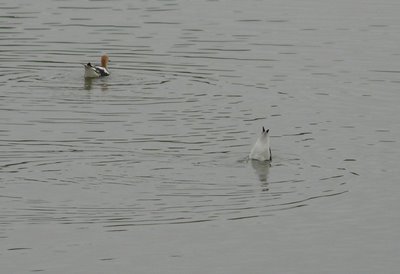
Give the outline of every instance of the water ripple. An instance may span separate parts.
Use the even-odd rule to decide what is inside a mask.
[[[0,224],[26,223],[99,224],[113,231],[133,226],[261,218],[347,194],[349,182],[364,175],[354,166],[361,160],[351,153],[357,145],[384,147],[396,143],[395,132],[388,126],[374,132],[379,136],[372,141],[368,129],[360,126],[366,118],[349,111],[357,106],[357,113],[370,113],[362,107],[373,105],[377,113],[385,113],[384,103],[396,100],[398,70],[384,60],[378,65],[366,65],[366,70],[354,71],[353,63],[366,59],[358,53],[349,60],[343,57],[350,46],[343,37],[350,29],[360,42],[364,34],[353,27],[335,25],[336,33],[324,26],[300,25],[283,11],[267,18],[262,9],[251,14],[241,11],[230,13],[216,0],[194,8],[186,3],[152,2],[101,1],[97,7],[76,1],[47,1],[45,10],[39,0],[26,5],[6,4],[0,5],[2,30],[7,37],[2,38],[0,73],[0,148],[1,203]],[[262,125],[271,127],[273,161],[270,165],[249,161],[245,158]],[[109,53],[111,77],[84,81],[82,63],[97,63],[102,52]],[[374,85],[378,91],[383,81],[393,90],[376,106],[376,93],[363,87]],[[372,29],[371,36],[388,29],[390,24],[363,24]],[[186,18],[181,9],[196,13],[204,9],[206,18]],[[231,19],[226,22],[216,10]]]

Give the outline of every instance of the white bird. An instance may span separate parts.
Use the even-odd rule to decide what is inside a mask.
[[[248,158],[261,161],[271,161],[272,159],[271,151],[270,146],[269,129],[265,130],[263,126],[261,136],[259,136],[251,151]]]
[[[109,57],[105,54],[101,56],[101,66],[97,66],[93,65],[90,63],[84,64],[85,70],[84,77],[87,78],[95,78],[103,76],[109,76],[110,74],[108,70],[107,69],[107,65],[109,61]]]

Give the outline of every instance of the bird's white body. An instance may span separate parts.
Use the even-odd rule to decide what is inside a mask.
[[[84,64],[85,70],[84,77],[87,78],[95,78],[103,76],[109,76],[110,74],[108,70],[107,69],[107,65],[109,60],[107,55],[103,55],[101,58],[101,66],[97,66],[93,65],[90,63]]]
[[[261,135],[258,138],[256,142],[250,152],[249,157],[251,159],[262,161],[271,161],[272,159],[270,146],[269,129],[265,130],[263,126]]]

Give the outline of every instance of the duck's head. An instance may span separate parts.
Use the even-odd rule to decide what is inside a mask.
[[[109,60],[109,58],[107,54],[103,54],[101,57],[101,66],[105,68],[107,67]]]

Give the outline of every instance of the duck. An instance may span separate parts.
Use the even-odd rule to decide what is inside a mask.
[[[108,76],[111,74],[110,73],[107,68],[108,62],[109,62],[109,58],[108,55],[104,54],[101,57],[101,66],[96,66],[91,64],[90,62],[86,64],[84,64],[85,70],[84,77],[87,78],[96,78],[104,76]]]
[[[252,148],[250,153],[249,155],[249,159],[261,161],[270,161],[272,160],[272,156],[271,152],[270,143],[269,129],[264,129],[266,128],[262,127],[262,131],[256,142]]]

